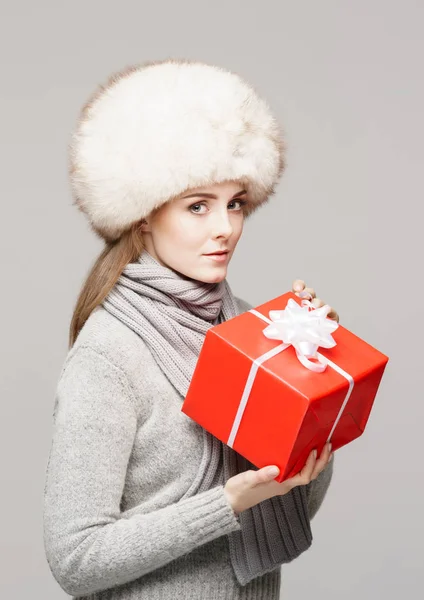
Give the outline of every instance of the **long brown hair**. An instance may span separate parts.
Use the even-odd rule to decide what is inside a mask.
[[[139,223],[135,223],[129,230],[125,231],[118,240],[111,242],[106,241],[105,247],[93,265],[82,287],[75,306],[69,330],[69,349],[73,346],[81,329],[94,309],[103,301],[115,284],[127,264],[136,260],[144,248],[143,238]]]

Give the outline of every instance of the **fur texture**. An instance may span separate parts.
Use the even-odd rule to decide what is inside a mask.
[[[281,129],[265,100],[237,74],[218,66],[187,60],[169,59],[134,66],[113,75],[106,85],[100,86],[82,110],[69,147],[71,184],[75,205],[88,216],[93,229],[107,241],[114,241],[135,222],[145,217],[154,209],[193,188],[235,179],[247,186],[249,203],[248,215],[272,195],[284,168],[284,147]]]

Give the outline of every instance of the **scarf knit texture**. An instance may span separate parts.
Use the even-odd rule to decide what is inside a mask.
[[[239,314],[238,306],[227,280],[212,284],[191,279],[161,264],[144,249],[137,261],[127,265],[114,287],[103,302],[103,307],[139,335],[145,341],[160,368],[182,397],[186,395],[206,333],[208,329]],[[276,569],[280,565],[292,561],[311,546],[312,534],[308,510],[306,486],[297,486],[285,495],[270,498],[239,514],[240,530],[228,533],[231,562],[236,578],[242,586],[255,578]],[[197,474],[185,497],[213,488],[223,477],[225,482],[232,476],[249,469],[258,470],[253,464],[203,428],[204,442],[203,456]]]

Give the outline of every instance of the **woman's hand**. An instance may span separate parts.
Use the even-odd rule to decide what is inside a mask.
[[[236,515],[266,499],[276,496],[281,496],[289,492],[295,487],[302,485],[306,485],[317,478],[320,473],[327,467],[332,458],[331,447],[331,443],[326,443],[323,448],[321,454],[318,458],[315,450],[310,453],[303,469],[293,477],[280,483],[274,480],[279,471],[278,466],[276,473],[269,473],[270,466],[264,467],[258,470],[249,470],[238,474],[228,479],[224,487],[224,492]]]
[[[326,304],[324,301],[317,297],[314,289],[310,287],[306,287],[306,283],[302,280],[298,279],[293,281],[292,290],[298,297],[301,292],[305,292],[311,295],[309,299],[314,306],[318,308]],[[339,316],[337,312],[332,308],[327,317],[334,320],[338,323],[339,321]]]

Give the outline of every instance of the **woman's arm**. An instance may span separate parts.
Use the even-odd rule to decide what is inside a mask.
[[[77,596],[86,595],[134,580],[218,537],[241,527],[225,496],[222,485],[149,513],[132,514],[121,518],[120,505],[129,460],[137,427],[137,419],[132,391],[123,372],[101,354],[88,347],[79,347],[69,359],[61,375],[57,389],[53,421],[53,437],[46,471],[43,516],[45,550],[49,566],[55,579],[66,593]]]

